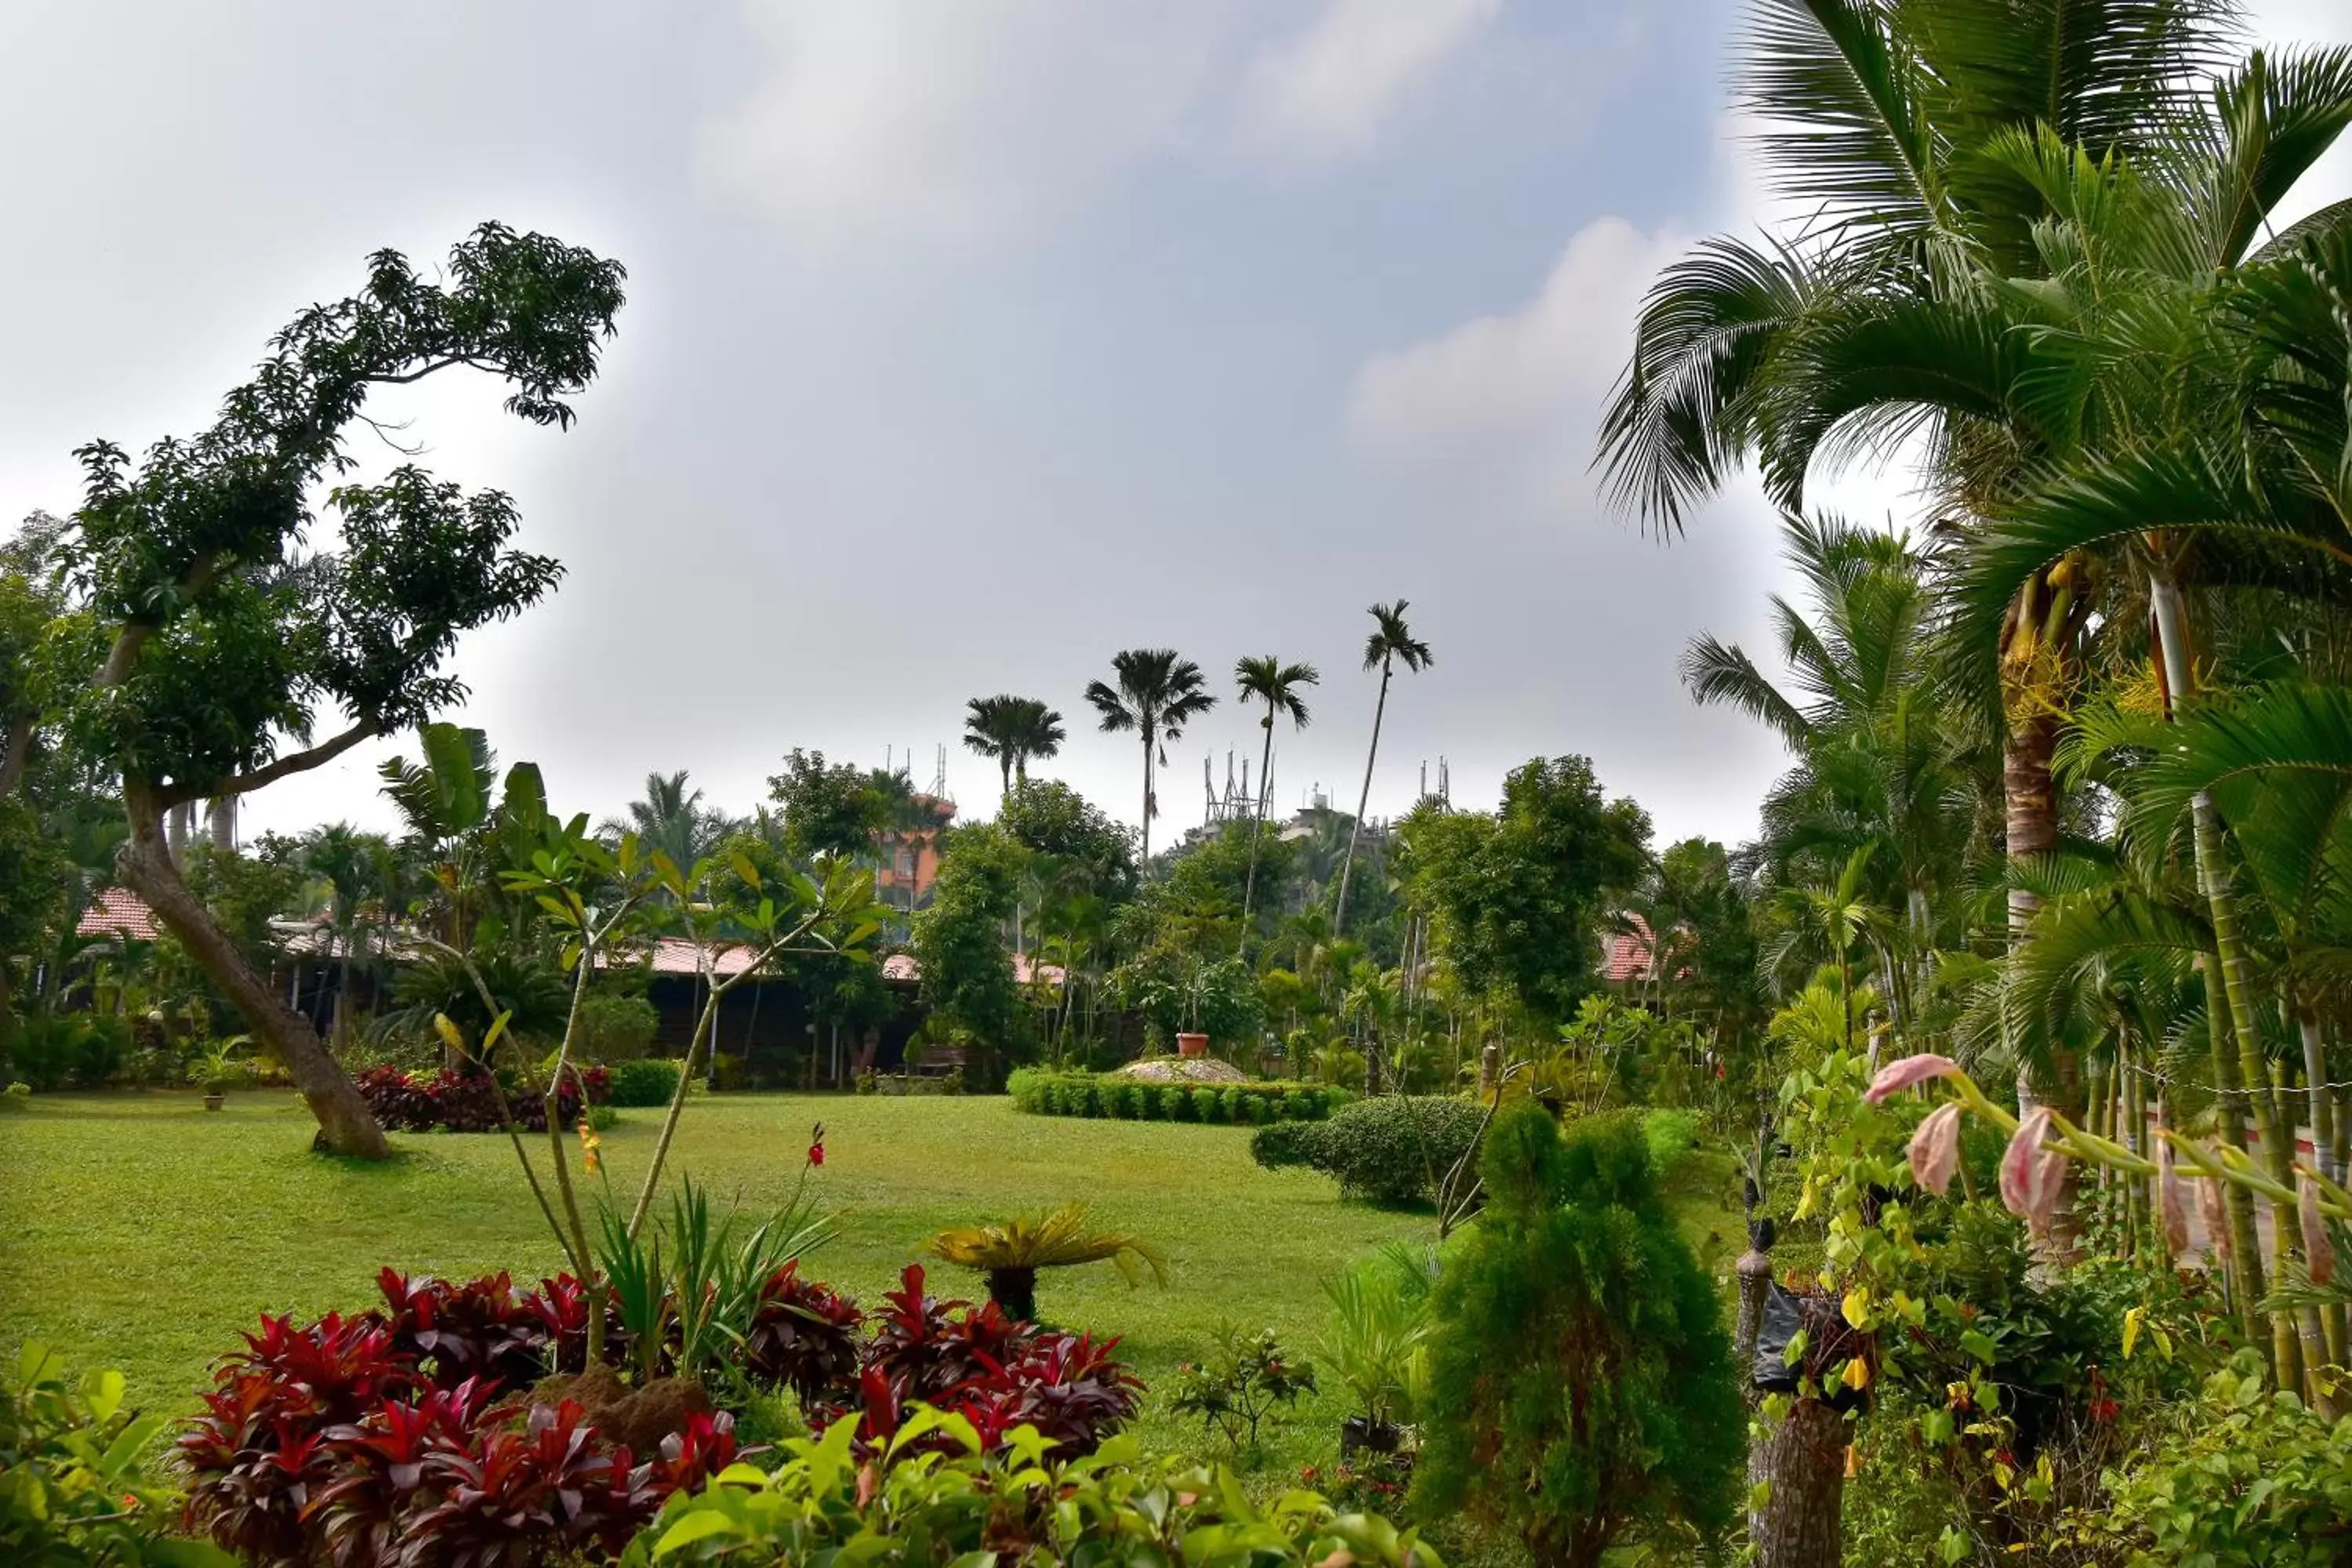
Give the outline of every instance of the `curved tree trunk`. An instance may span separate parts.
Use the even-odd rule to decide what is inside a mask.
[[[1332,933],[1335,940],[1344,934],[1348,900],[1353,865],[1361,834],[1377,754],[1378,744],[1384,718],[1385,700],[1390,684],[1391,671],[1389,660],[1384,657],[1382,664],[1382,677],[1376,705],[1376,713],[1358,811],[1352,824],[1335,907]]]
[[[131,830],[117,858],[122,883],[140,895],[211,981],[238,1010],[254,1033],[279,1060],[314,1115],[329,1147],[339,1152],[372,1159],[388,1158],[391,1147],[354,1084],[326,1048],[312,1024],[288,1007],[182,879],[167,847],[162,814],[138,782],[125,780],[124,796]]]

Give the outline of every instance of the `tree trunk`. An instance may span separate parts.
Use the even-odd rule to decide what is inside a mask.
[[[1242,915],[1242,944],[1244,952],[1247,951],[1261,837],[1266,810],[1274,716],[1270,701],[1265,724],[1259,784]]]
[[[1798,1398],[1787,1415],[1751,1450],[1749,1481],[1768,1483],[1765,1500],[1749,1513],[1749,1532],[1757,1568],[1839,1568],[1843,1552],[1842,1507],[1847,1432],[1844,1421],[1830,1405],[1818,1399]]]
[[[1382,678],[1376,704],[1376,713],[1358,811],[1351,826],[1350,836],[1343,860],[1342,875],[1336,901],[1332,933],[1335,940],[1344,935],[1347,906],[1354,860],[1362,831],[1381,727],[1384,720],[1385,699],[1390,683],[1391,670],[1389,658],[1383,657]]]
[[[182,880],[165,842],[163,817],[142,784],[126,779],[123,792],[131,831],[118,856],[118,873],[182,943],[194,962],[238,1010],[253,1032],[278,1058],[308,1104],[329,1147],[338,1152],[373,1159],[388,1158],[391,1147],[354,1084],[331,1055],[310,1022],[283,1005],[267,982]]]
[[[225,852],[234,852],[236,847],[237,796],[231,795],[213,799],[209,804],[209,834],[214,848]]]
[[[1154,735],[1152,726],[1147,723],[1141,727],[1144,752],[1144,785],[1139,862],[1139,870],[1140,878],[1149,879],[1150,830],[1155,805],[1154,787]]]
[[[2210,795],[2200,792],[2190,802],[2198,875],[2210,914],[2221,995],[2235,1044],[2239,1077],[2264,1168],[2274,1183],[2293,1186],[2293,1122],[2274,1100],[2253,1010],[2246,959],[2218,811]],[[2178,585],[2161,574],[2150,574],[2149,589],[2168,686],[2176,703],[2194,694],[2195,670],[2188,650],[2185,604]],[[2273,1315],[2271,1338],[2279,1387],[2299,1388],[2306,1363],[2315,1373],[2325,1361],[2324,1337],[2315,1308],[2305,1308],[2295,1313]],[[2302,1259],[2299,1221],[2293,1204],[2273,1199],[2271,1207],[2277,1274],[2284,1279]],[[2321,1394],[2312,1402],[2324,1414],[2332,1415],[2332,1402]],[[2209,993],[2209,1009],[2217,1002]]]
[[[991,1300],[1008,1317],[1021,1322],[1036,1322],[1035,1292],[1037,1271],[1034,1268],[1002,1268],[986,1271],[986,1287]]]

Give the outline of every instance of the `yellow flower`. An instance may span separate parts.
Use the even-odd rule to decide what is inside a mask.
[[[583,1167],[586,1173],[592,1175],[599,1174],[601,1167],[601,1138],[584,1115],[577,1126],[583,1151]]]

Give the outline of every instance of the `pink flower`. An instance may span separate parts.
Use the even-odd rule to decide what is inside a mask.
[[[2169,1254],[2176,1258],[2186,1256],[2189,1250],[2190,1237],[2181,1183],[2175,1173],[2173,1147],[2168,1140],[2158,1139],[2157,1152],[2158,1204],[2163,1231]]]
[[[1938,1195],[1945,1194],[1958,1167],[1962,1108],[1958,1102],[1948,1102],[1936,1108],[1918,1124],[1909,1143],[1909,1159],[1914,1177],[1922,1187]]]
[[[1959,1075],[1962,1069],[1949,1058],[1934,1054],[1920,1054],[1899,1059],[1880,1068],[1863,1098],[1873,1106],[1881,1103],[1897,1092],[1934,1079]]]
[[[2035,1107],[2023,1118],[2002,1157],[2000,1169],[2000,1187],[2004,1205],[2026,1221],[2030,1231],[2038,1237],[2047,1232],[2063,1184],[2065,1156],[2042,1147],[2053,1121],[2048,1107]]]
[[[2226,1261],[2231,1255],[2231,1237],[2227,1212],[2220,1184],[2216,1179],[2204,1178],[2195,1181],[2200,1213],[2210,1247],[2216,1255]]]
[[[2308,1277],[2315,1285],[2326,1285],[2332,1280],[2336,1268],[2336,1256],[2331,1235],[2319,1207],[2317,1186],[2307,1176],[2298,1180],[2298,1211]]]

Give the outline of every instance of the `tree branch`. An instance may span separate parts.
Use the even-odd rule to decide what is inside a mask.
[[[314,769],[383,731],[377,720],[362,720],[321,744],[280,759],[255,771],[219,781],[205,788],[176,784],[155,790],[156,800],[165,808],[200,798],[214,798],[250,793],[281,778]]]

